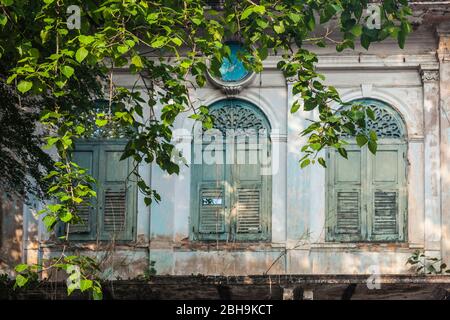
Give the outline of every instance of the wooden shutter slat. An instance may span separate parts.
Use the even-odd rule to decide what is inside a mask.
[[[359,192],[337,191],[337,205],[336,228],[336,232],[340,234],[360,234],[360,199]]]
[[[238,188],[237,193],[237,233],[256,233],[261,231],[260,203],[260,190],[253,188]]]
[[[225,232],[224,205],[223,191],[221,188],[207,188],[200,190],[200,215],[199,232],[208,234],[223,233]]]
[[[397,197],[397,192],[387,191],[374,191],[374,208],[373,231],[374,234],[397,234],[397,220],[398,212]]]
[[[104,194],[104,202],[103,225],[104,231],[109,232],[119,232],[125,230],[126,220],[126,209],[127,205],[126,188],[124,187],[116,187],[106,187]]]

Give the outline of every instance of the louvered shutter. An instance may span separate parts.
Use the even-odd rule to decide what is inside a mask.
[[[243,132],[236,140],[236,164],[232,166],[232,175],[235,179],[233,182],[233,207],[234,229],[236,233],[235,238],[241,241],[264,240],[268,239],[268,232],[270,217],[268,210],[270,199],[269,188],[268,188],[270,177],[262,174],[262,163],[267,164],[269,145],[263,147],[263,143],[268,143],[267,139],[262,141],[254,132],[248,132]],[[265,157],[264,161],[260,158]]]
[[[100,178],[99,180],[101,203],[99,207],[100,233],[99,235],[101,240],[109,240],[113,239],[120,240],[131,240],[133,231],[134,220],[135,196],[135,189],[134,185],[128,178],[131,168],[130,159],[120,160],[122,154],[123,146],[119,145],[106,145],[101,147],[100,164]]]
[[[77,224],[71,224],[69,227],[70,238],[75,240],[80,239],[87,239],[95,236],[96,216],[95,206],[92,203],[84,202],[76,207],[77,214],[81,221]],[[97,173],[95,166],[94,166],[97,155],[97,148],[94,146],[88,145],[84,145],[75,149],[73,156],[73,161],[83,168],[88,170],[88,174],[95,176]]]
[[[104,190],[103,221],[103,227],[104,231],[113,233],[122,232],[125,230],[126,223],[127,201],[127,196],[126,189],[125,185],[114,185],[110,186],[106,186]]]
[[[369,161],[371,169],[369,180],[371,180],[370,191],[371,198],[369,204],[369,239],[375,241],[396,241],[404,239],[404,214],[406,211],[406,199],[404,183],[405,177],[404,153],[406,149],[404,145],[384,145],[380,144],[376,156],[369,155]]]
[[[203,234],[207,234],[211,235],[225,233],[225,217],[224,206],[225,202],[223,189],[211,186],[210,187],[204,186],[203,187],[200,192],[201,197],[200,200],[199,228],[199,232]]]
[[[362,239],[363,235],[362,225],[364,217],[362,213],[363,209],[361,169],[362,161],[362,151],[348,147],[348,159],[347,160],[334,151],[330,152],[331,157],[330,165],[330,174],[328,178],[328,216],[327,221],[328,229],[327,236],[328,240],[343,241],[357,241]]]
[[[239,187],[237,189],[237,202],[236,206],[237,210],[237,221],[236,232],[239,234],[248,234],[257,233],[261,232],[261,195],[260,186],[256,185],[255,186]]]
[[[199,130],[195,132],[193,143],[193,163],[191,167],[191,203],[192,213],[191,226],[192,234],[191,239],[198,240],[262,241],[270,238],[271,205],[271,157],[270,126],[263,114],[253,106],[243,101],[236,99],[228,99],[219,102],[211,107],[211,114],[214,118],[214,129],[222,133],[225,139],[214,145],[215,152],[211,152],[210,134]],[[207,161],[212,158],[217,161]]]
[[[225,180],[226,180],[225,150],[221,132],[217,131],[206,134],[201,138],[198,139],[198,144],[194,145],[194,152],[201,155],[198,159],[194,158],[194,163],[192,166],[194,174],[193,179],[193,206],[195,209],[194,226],[196,233],[196,237],[200,240],[226,240],[228,236],[227,217],[227,206],[229,199],[227,195]],[[201,164],[197,163],[201,161]]]

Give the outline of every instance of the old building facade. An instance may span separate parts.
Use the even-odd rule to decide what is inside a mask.
[[[368,51],[360,47],[337,54],[333,47],[313,50],[319,55],[318,71],[325,75],[327,84],[335,86],[344,101],[359,101],[375,110],[376,121],[367,125],[378,133],[379,145],[376,157],[354,145],[354,137],[349,137],[348,161],[328,150],[321,151],[328,168],[315,165],[300,169],[301,147],[305,140],[299,134],[317,114],[309,112],[290,113],[290,107],[296,98],[292,93],[293,79],[286,79],[276,67],[279,57],[271,55],[265,62],[262,74],[249,74],[236,63],[221,79],[210,78],[205,88],[191,90],[195,103],[210,106],[210,112],[216,117],[215,134],[209,136],[187,114],[176,120],[174,142],[190,164],[181,166],[180,174],[169,176],[154,165],[141,164],[139,169],[149,184],[161,194],[163,200],[148,207],[134,185],[125,181],[132,164],[119,160],[122,141],[102,140],[87,141],[77,145],[75,155],[82,166],[90,169],[99,182],[97,207],[80,210],[87,223],[72,230],[72,245],[68,250],[92,255],[103,261],[107,277],[134,278],[152,266],[158,274],[182,275],[199,274],[212,275],[287,274],[365,274],[372,273],[395,274],[411,272],[405,262],[416,249],[450,262],[450,171],[447,163],[450,156],[450,6],[441,1],[427,4],[413,3],[415,31],[409,36],[404,51],[392,39],[372,45]],[[23,242],[19,259],[32,264],[60,253],[61,245],[46,233],[41,221],[33,215],[43,204],[23,205],[23,219],[17,222]],[[132,87],[135,81],[132,75],[121,71],[118,76],[121,85]],[[233,130],[237,140],[231,146],[219,139],[228,130]],[[14,228],[3,219],[3,239]],[[204,156],[210,145],[215,145],[212,162]],[[257,157],[250,163],[246,151],[256,150]],[[3,253],[8,255],[8,242],[2,240]]]

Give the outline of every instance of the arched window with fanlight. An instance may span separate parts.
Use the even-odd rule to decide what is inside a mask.
[[[194,137],[192,147],[191,223],[192,227],[192,239],[199,240],[258,241],[268,240],[270,232],[271,183],[270,125],[264,114],[255,105],[239,99],[227,99],[215,103],[210,106],[210,113],[214,121],[214,127],[210,130],[201,129],[201,125],[194,130]]]
[[[366,129],[376,131],[378,138],[378,148],[375,156],[368,150],[367,146],[360,148],[356,143],[355,137],[346,137],[348,160],[341,156],[334,150],[328,150],[329,164],[327,170],[327,218],[326,222],[327,230],[326,237],[328,241],[353,242],[364,241],[393,242],[406,240],[407,199],[406,180],[406,159],[407,145],[405,124],[399,114],[389,105],[380,101],[372,99],[362,99],[354,102],[370,107],[375,112],[375,121],[367,118]]]

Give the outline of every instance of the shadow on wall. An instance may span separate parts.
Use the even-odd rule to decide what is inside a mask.
[[[16,198],[11,198],[6,195],[6,193],[0,191],[0,273],[10,273],[14,268],[14,266],[22,261],[22,246],[23,224],[23,217],[22,213],[23,205],[21,200]]]

